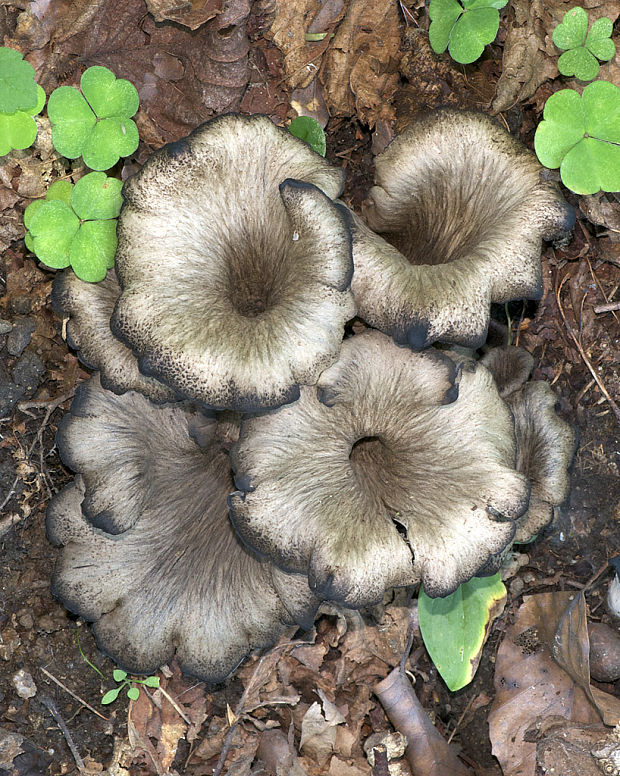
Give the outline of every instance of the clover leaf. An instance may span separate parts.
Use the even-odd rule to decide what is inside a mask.
[[[28,206],[24,214],[24,220],[27,231],[25,242],[27,247],[47,266],[57,269],[71,266],[78,277],[89,282],[96,282],[104,278],[108,269],[113,266],[117,242],[116,233],[116,220],[122,204],[121,181],[107,176],[102,172],[92,172],[83,177],[74,185],[67,181],[58,181],[50,186],[44,200],[37,200]]]
[[[11,114],[21,110],[28,112],[34,109],[39,100],[37,85],[34,80],[34,69],[29,63],[23,60],[23,55],[17,50],[6,47],[0,47],[0,112],[4,114]]]
[[[323,156],[326,154],[326,143],[325,132],[317,120],[311,117],[305,116],[299,116],[292,120],[288,127],[290,133],[307,143],[316,152]]]
[[[541,163],[552,169],[559,167],[562,181],[569,189],[579,194],[593,194],[599,191],[614,192],[620,191],[620,88],[607,81],[596,81],[585,88],[581,96],[574,89],[559,90],[546,101],[542,120],[536,131],[534,143],[536,152]]]
[[[37,133],[37,126],[34,116],[41,112],[45,104],[46,95],[44,91],[39,85],[35,84],[37,93],[37,102],[34,107],[24,110],[18,110],[9,114],[0,112],[0,156],[7,154],[13,149],[26,149],[34,143]]]
[[[486,45],[495,39],[499,26],[499,10],[507,4],[508,0],[462,0],[462,4],[456,0],[430,0],[429,15],[431,22],[429,33],[429,39],[432,49],[438,54],[442,53],[448,48],[451,57],[456,61],[463,64],[471,63],[480,57]]]
[[[580,7],[576,7],[565,13],[563,20],[553,31],[553,42],[558,48],[566,51],[558,59],[558,68],[561,74],[568,76],[574,76],[583,81],[590,81],[597,77],[599,70],[599,64],[597,60],[606,61],[612,59],[615,54],[615,45],[610,38],[612,31],[612,23],[609,18],[603,17],[594,22],[588,33],[588,17],[586,11]]]
[[[51,94],[48,104],[48,115],[53,126],[52,141],[57,151],[64,156],[71,159],[82,156],[86,165],[95,170],[106,170],[118,162],[119,158],[130,155],[137,149],[139,140],[137,127],[131,119],[138,109],[139,101],[137,89],[126,79],[117,79],[111,71],[105,67],[93,66],[84,71],[81,80],[81,93],[73,87],[61,86]]]

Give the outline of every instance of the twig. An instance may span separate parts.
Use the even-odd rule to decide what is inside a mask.
[[[85,765],[80,755],[69,731],[65,723],[52,700],[46,696],[42,696],[40,699],[42,703],[46,706],[59,727],[64,736],[78,768],[81,773],[85,773]]]
[[[39,669],[49,678],[71,696],[86,708],[105,721],[109,723],[109,719],[102,714],[97,710],[91,706],[66,686],[59,680],[43,667]]]
[[[600,314],[598,313],[603,313],[612,312],[620,309],[620,301],[612,302],[604,304],[598,305],[593,308],[595,313]]]
[[[561,293],[563,285],[568,279],[568,275],[565,275],[560,284],[556,292],[556,299],[560,313],[566,328],[578,351],[601,391],[618,419],[620,419],[620,409],[608,392],[604,384],[597,373],[594,369],[579,340],[569,323],[564,312],[561,300]]]
[[[191,726],[191,719],[184,713],[182,709],[176,701],[169,694],[163,687],[159,686],[158,688],[160,692],[168,701],[173,707],[177,713],[187,724]],[[147,692],[145,687],[143,685],[143,688],[151,701],[156,705],[155,701],[152,695]]]

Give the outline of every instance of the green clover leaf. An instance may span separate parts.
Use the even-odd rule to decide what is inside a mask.
[[[325,157],[326,149],[326,140],[324,130],[316,119],[306,116],[299,116],[292,120],[288,128],[291,134],[307,143],[316,152]]]
[[[37,133],[37,125],[34,116],[41,112],[45,104],[45,92],[39,85],[35,84],[37,93],[37,102],[35,106],[27,110],[18,110],[10,114],[0,113],[0,157],[15,149],[24,149],[29,147],[34,143]]]
[[[610,38],[612,31],[612,23],[610,19],[604,17],[595,21],[588,33],[588,17],[586,11],[580,7],[576,7],[566,12],[562,22],[553,30],[553,41],[556,47],[566,51],[558,59],[558,68],[561,74],[568,76],[574,76],[583,81],[590,81],[597,77],[599,70],[599,64],[597,60],[606,61],[612,59],[615,54],[615,45]]]
[[[37,86],[34,80],[34,69],[29,63],[23,60],[23,55],[17,50],[6,47],[0,47],[0,113],[11,114],[21,110],[28,112],[37,105],[39,98]]]
[[[138,109],[139,101],[137,90],[129,81],[117,78],[106,67],[94,66],[85,71],[81,79],[81,93],[73,87],[61,86],[51,94],[48,104],[48,114],[53,126],[52,140],[56,150],[64,156],[72,159],[82,156],[86,165],[95,170],[105,170],[117,163],[120,157],[128,156],[136,150],[139,140],[137,127],[131,119]]]
[[[431,0],[429,7],[429,15],[431,22],[429,30],[429,41],[434,51],[439,54],[447,49],[454,60],[463,64],[471,63],[480,57],[486,45],[495,39],[499,26],[499,10],[506,5],[507,0],[463,0],[462,4],[454,0]]]
[[[67,181],[58,181],[49,188],[45,199],[33,202],[25,209],[24,220],[27,231],[25,241],[28,248],[47,266],[57,269],[71,266],[78,277],[89,282],[96,282],[104,278],[108,269],[112,267],[117,244],[116,231],[116,220],[122,204],[121,188],[123,183],[100,172],[93,172],[83,177],[74,185]]]
[[[620,191],[620,88],[606,81],[596,81],[585,88],[581,96],[575,90],[567,89],[556,92],[548,99],[544,109],[543,118],[536,131],[534,143],[536,152],[541,163],[552,169],[559,167],[562,181],[569,189],[579,194],[593,194],[599,191],[614,192]]]

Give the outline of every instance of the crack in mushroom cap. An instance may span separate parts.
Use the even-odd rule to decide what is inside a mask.
[[[542,288],[540,256],[542,240],[566,234],[574,224],[574,210],[564,202],[555,183],[540,181],[541,167],[532,153],[486,115],[443,108],[409,126],[376,160],[376,185],[371,189],[364,213],[370,228],[385,238],[375,235],[358,219],[352,218],[355,272],[352,286],[359,317],[402,342],[420,350],[438,340],[475,347],[483,344],[488,326],[490,303],[522,298],[540,299]]]
[[[110,319],[121,290],[114,269],[109,269],[105,278],[97,283],[89,283],[81,280],[69,269],[57,273],[53,281],[51,299],[55,310],[67,320],[66,337],[68,345],[77,352],[80,359],[87,367],[99,371],[102,387],[119,394],[129,390],[138,391],[154,401],[173,401],[176,397],[174,391],[154,378],[145,376],[139,372],[137,360],[130,349],[112,334],[110,327]]]
[[[117,270],[123,290],[111,321],[113,332],[127,343],[139,357],[140,370],[161,380],[188,397],[200,399],[208,406],[246,411],[279,405],[297,399],[300,384],[314,384],[320,373],[338,356],[345,322],[353,317],[351,236],[343,217],[331,200],[342,192],[343,174],[302,142],[263,116],[246,117],[232,114],[207,122],[185,139],[161,149],[123,186],[124,204],[118,223]]]
[[[317,390],[304,387],[297,403],[242,420],[240,439],[230,452],[239,492],[229,496],[233,525],[244,541],[288,571],[308,573],[310,584],[317,594],[356,607],[378,601],[386,588],[413,584],[421,579],[429,596],[448,595],[509,543],[514,533],[514,522],[527,508],[529,492],[526,478],[514,470],[515,446],[512,418],[485,367],[473,367],[459,375],[453,361],[434,350],[417,353],[399,346],[377,331],[367,331],[344,341],[339,360],[321,375]]]
[[[117,456],[126,453],[124,464],[147,493],[140,503],[121,480],[111,509],[116,515],[129,514],[126,530],[114,536],[91,525],[82,512],[82,501],[89,494],[80,475],[50,503],[47,516],[48,537],[53,544],[63,545],[52,579],[53,592],[70,610],[91,621],[99,647],[132,673],[151,673],[177,653],[183,670],[211,682],[221,681],[252,649],[271,645],[287,626],[296,622],[310,628],[318,602],[303,576],[285,574],[247,549],[237,538],[228,519],[226,496],[234,488],[226,450],[215,444],[201,450],[188,436],[195,419],[180,407],[159,407],[133,391],[118,396],[102,389],[95,377],[80,389],[79,410],[62,435],[82,435],[72,443],[104,450],[109,444],[116,445]],[[141,432],[151,441],[141,450],[131,445],[122,450],[115,439],[124,423],[126,437]],[[92,438],[79,427],[97,412],[111,423],[106,433],[104,423],[89,426],[98,435]],[[100,466],[110,465],[102,455]],[[207,421],[198,424],[204,433]],[[88,466],[97,464],[95,456]]]
[[[514,542],[528,542],[553,520],[554,508],[562,504],[568,497],[570,487],[569,470],[577,445],[576,431],[568,423],[558,416],[555,409],[557,398],[550,386],[542,381],[532,381],[510,395],[506,399],[514,417],[517,442],[517,469],[527,477],[531,484],[531,495],[528,510],[518,519]]]

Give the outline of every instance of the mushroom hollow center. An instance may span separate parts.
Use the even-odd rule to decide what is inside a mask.
[[[414,265],[447,265],[471,254],[498,235],[503,235],[510,227],[507,223],[511,214],[517,207],[521,198],[518,187],[511,184],[508,170],[502,165],[496,166],[489,162],[482,164],[478,169],[467,161],[464,169],[458,173],[439,168],[431,173],[425,184],[424,190],[413,194],[400,216],[402,227],[393,228],[382,236],[395,247]]]
[[[392,501],[394,497],[394,488],[402,473],[402,463],[381,437],[368,435],[360,438],[353,444],[349,456],[349,462],[360,484],[365,491],[373,494],[384,502]]]
[[[292,257],[276,245],[271,246],[267,244],[252,247],[249,242],[244,245],[240,245],[238,250],[231,249],[227,261],[228,272],[227,283],[230,302],[237,313],[243,317],[254,318],[270,311],[280,304],[292,289]]]

